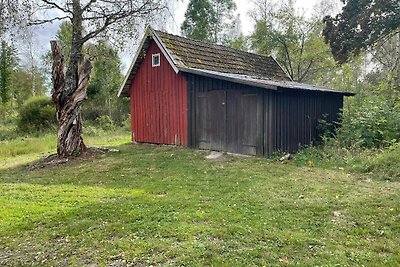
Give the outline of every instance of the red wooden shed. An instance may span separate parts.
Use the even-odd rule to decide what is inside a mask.
[[[324,117],[330,122],[338,121],[340,111],[343,105],[343,97],[354,94],[293,82],[273,58],[246,52],[222,46],[181,37],[158,31],[148,27],[117,96],[130,97],[131,109],[132,141],[176,145],[254,155],[268,155],[275,151],[295,152],[300,146],[308,144],[318,137],[317,124],[319,119]]]

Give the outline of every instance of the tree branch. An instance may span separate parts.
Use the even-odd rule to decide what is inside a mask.
[[[40,20],[32,21],[28,23],[28,26],[31,26],[40,25],[53,22],[57,20],[72,19],[68,16],[64,16],[62,17],[55,17],[51,19]]]
[[[91,5],[97,1],[98,0],[91,0],[82,8],[82,12],[84,12],[88,9],[89,9]]]
[[[108,27],[125,18],[130,17],[136,14],[145,15],[159,9],[158,7],[150,9],[146,9],[150,2],[150,0],[148,0],[139,7],[134,10],[132,6],[129,10],[123,11],[121,9],[113,13],[110,13],[103,10],[102,13],[98,12],[98,17],[97,15],[89,17],[84,17],[83,20],[105,19],[103,25],[91,32],[87,34],[81,39],[81,43],[84,43],[90,39],[95,37],[107,29]]]
[[[62,7],[56,3],[48,0],[40,0],[45,3],[46,3],[46,4],[51,6],[57,9],[58,9],[63,12],[73,14],[73,12],[72,11]]]
[[[297,81],[301,82],[306,76],[311,68],[311,67],[314,62],[314,61],[315,60],[311,59],[305,71],[304,71],[302,76],[298,78],[300,79]]]
[[[294,80],[294,73],[292,65],[292,61],[290,56],[290,52],[286,42],[285,41],[285,40],[278,37],[278,42],[279,42],[283,45],[285,53],[285,57],[287,58],[288,65],[289,66],[285,65],[284,66],[288,72],[291,79]]]

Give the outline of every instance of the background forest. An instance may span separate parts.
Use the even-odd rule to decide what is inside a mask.
[[[297,157],[302,161],[334,160],[350,162],[361,157],[370,163],[361,168],[369,171],[372,167],[370,162],[380,155],[385,158],[399,155],[400,123],[400,26],[399,3],[391,0],[381,1],[378,5],[372,1],[349,1],[319,0],[310,13],[300,9],[294,0],[277,1],[259,0],[252,2],[251,16],[253,27],[249,34],[242,34],[241,19],[234,0],[190,0],[179,33],[187,37],[229,46],[236,49],[273,56],[293,80],[356,93],[354,97],[347,98],[344,106],[342,122],[337,122],[337,131],[333,133],[326,132],[321,146],[302,149]],[[32,44],[34,40],[32,31],[28,28],[10,34],[4,22],[7,14],[3,13],[1,19],[2,23],[0,57],[0,140],[11,140],[23,137],[55,133],[56,123],[55,112],[50,98],[51,90],[50,72],[51,66],[50,51],[38,60]],[[117,98],[116,94],[123,80],[124,75],[121,69],[120,47],[108,36],[99,36],[84,46],[84,53],[92,62],[93,68],[87,93],[88,97],[82,108],[84,134],[102,134],[109,131],[129,131],[129,101],[125,98]],[[64,56],[67,60],[71,50],[72,24],[64,20],[59,26],[56,38],[62,45]],[[133,30],[139,33],[149,21],[145,21]],[[319,127],[326,129],[330,128],[322,120]],[[153,18],[151,24],[163,24]],[[16,39],[24,39],[24,45],[19,44]],[[172,7],[166,13],[174,15]],[[168,25],[161,27],[168,30]]]

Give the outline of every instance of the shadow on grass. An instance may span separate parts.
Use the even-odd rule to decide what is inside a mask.
[[[224,181],[229,182],[237,179],[248,182],[254,177],[263,176],[267,179],[287,175],[297,167],[273,163],[263,158],[241,158],[227,155],[223,161],[216,161],[204,159],[208,152],[186,148],[145,144],[133,144],[129,143],[114,147],[120,152],[111,152],[101,155],[95,159],[90,159],[82,161],[71,162],[57,166],[33,170],[29,170],[28,165],[19,166],[7,169],[0,173],[0,183],[24,183],[50,185],[65,184],[130,188],[134,188],[138,185],[148,185],[162,191],[165,186],[171,185],[176,186],[180,183],[190,186],[209,185],[217,185]]]

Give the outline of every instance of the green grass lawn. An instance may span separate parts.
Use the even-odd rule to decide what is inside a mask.
[[[33,153],[21,153],[15,156],[3,154],[0,175],[0,266],[229,266],[400,266],[400,183],[375,180],[342,171],[280,163],[260,158],[239,158],[227,155],[223,161],[205,160],[206,152],[182,148],[128,144],[128,136],[89,138],[88,143],[112,144],[121,151],[102,155],[99,159],[72,163],[61,166],[30,171],[23,164],[40,157],[41,153],[54,150],[54,145]]]
[[[56,133],[51,134],[47,133],[37,137],[22,137],[24,136],[9,140],[0,141],[0,170],[11,167],[29,163],[40,158],[56,152]],[[84,136],[85,143],[89,146],[99,146],[103,145],[114,146],[129,142],[131,138],[128,132],[117,131],[114,133],[105,133],[102,135],[92,135]]]

